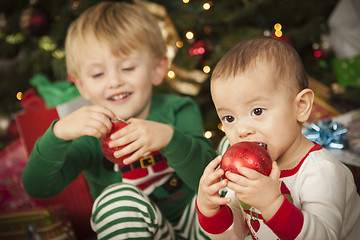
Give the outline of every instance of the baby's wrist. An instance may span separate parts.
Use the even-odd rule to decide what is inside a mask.
[[[264,209],[259,209],[265,221],[269,221],[276,213],[280,208],[284,200],[284,196],[281,194],[277,197],[276,197],[274,201],[270,204],[264,207]]]
[[[201,214],[206,217],[212,217],[216,215],[220,210],[220,206],[219,206],[215,208],[204,207],[201,203],[200,205],[198,199],[196,202],[196,207]]]

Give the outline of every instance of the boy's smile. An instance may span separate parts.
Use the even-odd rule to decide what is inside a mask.
[[[112,53],[110,48],[98,43],[93,43],[91,52],[83,52],[82,65],[84,70],[80,71],[79,75],[79,80],[75,82],[79,90],[83,96],[94,104],[105,107],[109,109],[122,119],[127,119],[134,117],[146,119],[150,111],[152,92],[153,85],[158,85],[159,81],[156,74],[158,66],[151,61],[151,55],[147,49],[142,49],[134,50],[127,56],[117,56]]]

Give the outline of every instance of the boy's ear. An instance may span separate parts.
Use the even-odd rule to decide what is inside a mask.
[[[303,89],[302,91],[297,94],[296,98],[297,116],[297,120],[302,123],[306,122],[310,116],[313,104],[314,96],[314,92],[310,89],[306,88],[308,89]]]
[[[154,86],[157,86],[161,84],[168,70],[168,59],[165,55],[155,66],[153,76],[152,82]]]
[[[90,101],[89,95],[88,94],[86,90],[79,79],[76,77],[72,76],[72,80],[73,82],[76,86],[82,97],[86,100]]]

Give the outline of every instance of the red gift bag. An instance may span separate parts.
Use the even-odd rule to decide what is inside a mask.
[[[90,194],[88,185],[82,173],[78,178],[73,182],[59,195],[49,199],[37,199],[41,206],[49,207],[61,204],[66,211],[78,239],[89,239],[95,235],[90,226],[91,209],[92,209],[93,200]],[[35,104],[31,104],[32,108],[26,107],[29,111],[19,113],[15,116],[20,136],[25,148],[25,151],[28,157],[36,141],[39,137],[43,135],[52,122],[54,120],[60,118],[56,108],[46,108],[44,104],[39,104],[39,98],[35,94],[36,101],[32,100],[27,102],[38,102]],[[34,108],[33,106],[39,106]]]

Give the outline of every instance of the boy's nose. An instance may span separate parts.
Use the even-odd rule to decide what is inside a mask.
[[[118,76],[115,76],[111,77],[109,81],[110,83],[110,87],[112,88],[116,88],[121,86],[124,85],[124,82],[122,78]]]

